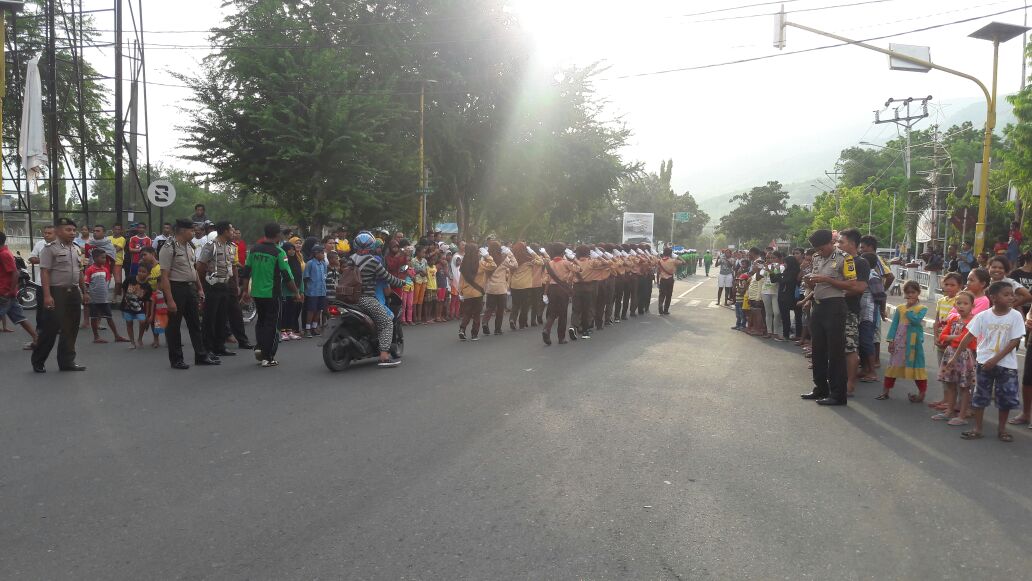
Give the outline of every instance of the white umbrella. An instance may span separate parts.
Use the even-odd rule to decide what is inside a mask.
[[[41,80],[38,65],[40,57],[36,56],[27,63],[26,81],[23,100],[23,111],[18,151],[22,161],[22,167],[31,186],[29,191],[38,191],[37,181],[47,166],[48,160],[45,138],[44,119],[42,109]]]

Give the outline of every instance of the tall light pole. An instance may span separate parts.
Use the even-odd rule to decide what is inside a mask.
[[[999,44],[1019,36],[1028,31],[1028,27],[996,22],[991,23],[968,36],[974,38],[993,41],[994,49],[992,92],[976,77],[960,71],[932,63],[929,58],[922,58],[897,50],[887,49],[796,23],[788,21],[782,4],[775,30],[775,47],[781,49],[786,46],[785,35],[787,26],[796,28],[890,56],[890,67],[925,72],[934,69],[973,81],[983,93],[987,103],[987,117],[985,128],[981,173],[982,194],[979,203],[979,212],[975,238],[975,254],[980,254],[984,248],[985,236],[985,225],[987,210],[989,166],[992,137],[996,120],[996,95],[998,71],[998,54]],[[910,47],[924,50],[924,54],[928,54],[927,47]]]
[[[426,85],[429,83],[436,83],[436,80],[426,79],[421,82],[420,101],[419,153],[419,169],[420,173],[419,180],[419,206],[418,231],[415,239],[418,240],[425,232],[425,221],[427,217],[427,171],[425,161],[424,134],[425,122],[425,99]]]

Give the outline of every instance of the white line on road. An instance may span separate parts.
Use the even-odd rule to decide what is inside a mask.
[[[698,299],[694,299],[687,302],[687,306],[691,307],[695,307],[699,305],[702,301]]]
[[[672,299],[670,304],[673,305],[675,305],[679,303],[681,299],[677,298],[679,299]]]
[[[720,306],[717,301],[713,301],[708,304],[708,308],[720,308]]]
[[[691,288],[678,296],[678,298],[682,298],[693,291],[706,282],[707,281],[703,281],[696,284]]]

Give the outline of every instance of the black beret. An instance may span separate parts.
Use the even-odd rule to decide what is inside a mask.
[[[66,217],[61,217],[63,218],[58,218],[55,225],[58,226],[67,226],[69,225],[77,228],[77,224],[71,219]]]
[[[832,231],[825,229],[820,229],[811,234],[808,239],[809,243],[814,247],[823,246],[831,242],[832,242]]]

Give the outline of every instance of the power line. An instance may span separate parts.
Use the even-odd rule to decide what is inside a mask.
[[[618,80],[715,68],[801,54],[850,45],[854,43],[838,43],[834,44],[793,51],[740,59],[715,63],[640,73],[635,73],[595,80],[600,81]],[[864,43],[892,38],[904,35],[928,31],[1018,11],[1024,10],[1024,6],[1010,9],[935,25],[890,34],[867,38],[859,41]]]

